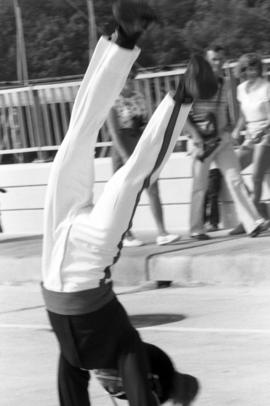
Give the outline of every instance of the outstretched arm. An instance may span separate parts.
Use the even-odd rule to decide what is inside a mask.
[[[233,129],[232,133],[232,137],[235,141],[239,142],[238,141],[240,134],[241,130],[243,130],[245,128],[246,122],[244,115],[241,109],[240,110],[240,114],[237,122],[234,129]]]
[[[114,146],[120,155],[124,163],[125,162],[126,162],[129,157],[129,154],[124,145],[120,136],[119,135],[119,131],[120,129],[118,116],[116,111],[113,107],[109,115],[107,122],[109,130],[113,143]]]

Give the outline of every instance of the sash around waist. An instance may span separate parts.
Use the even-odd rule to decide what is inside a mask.
[[[46,307],[49,311],[57,314],[68,315],[79,315],[93,312],[103,307],[116,296],[112,288],[112,282],[111,282],[95,288],[80,291],[72,292],[61,292],[49,290],[44,287],[43,283],[41,283],[43,297],[45,302]]]

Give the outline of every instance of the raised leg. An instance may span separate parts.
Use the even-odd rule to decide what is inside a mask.
[[[116,172],[107,184],[103,193],[97,202],[90,215],[89,222],[93,231],[93,237],[92,244],[97,248],[97,255],[100,255],[100,250],[116,248],[116,249],[124,234],[131,226],[131,221],[142,190],[156,180],[165,163],[168,159],[178,136],[182,129],[185,122],[191,106],[183,104],[172,131],[168,133],[166,130],[171,117],[175,102],[169,94],[159,106],[148,124],[133,153],[125,165]]]

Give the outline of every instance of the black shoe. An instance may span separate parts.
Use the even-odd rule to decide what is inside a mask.
[[[270,220],[265,220],[265,221],[256,227],[249,235],[252,238],[254,238],[258,236],[259,234],[268,230],[270,226]]]
[[[218,226],[216,225],[210,225],[207,227],[207,231],[210,232],[214,232],[219,230]]]
[[[173,281],[167,281],[163,280],[165,281],[157,281],[157,288],[161,289],[162,288],[166,288],[171,286],[172,282]]]
[[[113,5],[112,9],[115,20],[118,25],[116,32],[116,38],[115,42],[121,47],[129,49],[133,49],[138,39],[143,32],[147,29],[149,25],[158,20],[155,13],[146,0],[116,0]]]
[[[191,403],[195,398],[198,393],[199,389],[199,384],[198,379],[190,375],[184,374],[183,374],[176,372],[175,374],[173,388],[173,395],[172,393],[173,399],[172,399],[176,404],[180,404],[179,403],[183,406],[187,406],[191,405]]]
[[[241,223],[239,224],[233,229],[229,232],[229,235],[239,235],[244,234],[246,233],[244,228],[242,224]]]
[[[257,237],[263,230],[262,231],[262,227],[263,226],[259,225],[250,233],[249,234],[250,237],[253,238]]]
[[[200,233],[196,234],[192,234],[191,237],[193,239],[195,239],[199,241],[203,241],[211,239],[211,237],[204,233]]]

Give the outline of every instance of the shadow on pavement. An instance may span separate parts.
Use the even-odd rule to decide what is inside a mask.
[[[137,328],[147,327],[165,324],[171,323],[184,320],[186,316],[179,314],[173,314],[161,313],[159,314],[147,314],[133,315],[129,317],[134,327]]]

